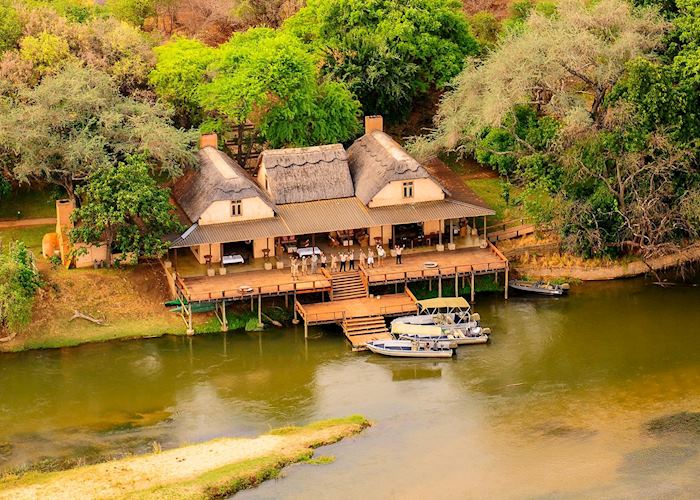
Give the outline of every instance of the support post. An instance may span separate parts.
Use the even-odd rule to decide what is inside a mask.
[[[222,308],[222,320],[221,331],[225,332],[228,331],[228,326],[226,312],[226,303],[224,299],[221,306]]]
[[[470,301],[473,303],[475,299],[475,278],[473,270],[470,277]]]
[[[307,339],[308,337],[308,323],[305,319],[304,321],[304,338]]]
[[[441,272],[438,277],[438,297],[442,297],[442,277]]]
[[[453,223],[453,219],[450,219],[450,223],[449,227],[450,233],[449,243],[452,244],[455,242],[453,240],[454,236]]]
[[[262,295],[258,294],[258,326],[260,327],[263,325],[262,320]]]
[[[509,280],[508,275],[509,271],[508,264],[506,264],[505,274],[504,287],[504,294],[506,301],[508,298],[508,284]]]
[[[495,279],[494,277],[495,284],[498,284],[498,271],[497,271],[493,274],[495,274]]]
[[[459,274],[455,269],[455,284],[454,282],[455,290],[455,297],[458,297],[459,295]]]
[[[484,216],[483,219],[484,236],[484,240],[486,240],[488,239],[487,232],[486,220],[486,216]]]
[[[192,304],[188,303],[186,307],[187,315],[187,329],[186,334],[189,336],[194,335],[193,323],[192,312]]]
[[[296,286],[293,293],[293,318],[292,323],[296,326],[299,322],[297,315],[297,301]]]
[[[288,292],[285,292],[285,308],[288,309],[289,307],[289,302],[288,300],[289,296]]]
[[[251,292],[251,296],[250,298],[251,302],[250,306],[251,308],[251,312],[254,312],[254,297]]]

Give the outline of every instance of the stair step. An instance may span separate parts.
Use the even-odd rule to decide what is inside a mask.
[[[358,335],[381,334],[388,334],[388,331],[385,329],[381,329],[377,328],[379,329],[372,329],[362,330],[358,331],[346,332],[346,336],[351,337],[358,336]]]
[[[347,318],[345,321],[346,324],[354,325],[357,324],[380,323],[385,324],[385,319],[380,316],[376,317],[356,318]]]
[[[379,326],[386,327],[386,325],[384,321],[378,321],[374,322],[368,322],[362,323],[358,322],[352,323],[346,323],[345,328],[351,329],[362,328],[372,326]]]

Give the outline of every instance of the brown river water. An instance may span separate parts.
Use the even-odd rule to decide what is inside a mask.
[[[238,333],[119,342],[0,356],[0,472],[28,465],[53,465],[62,460],[93,460],[98,456],[148,452],[155,440],[165,449],[225,435],[253,436],[275,427],[358,413],[375,422],[364,434],[318,451],[318,455],[335,455],[336,462],[324,465],[299,464],[286,469],[283,477],[239,495],[248,498],[698,498],[700,486],[700,418],[694,430],[653,433],[647,427],[649,420],[682,412],[700,412],[700,286],[658,287],[643,279],[576,286],[566,298],[478,296],[475,308],[493,332],[490,345],[462,347],[454,359],[444,361],[387,359],[366,353],[352,353],[336,328],[314,329],[306,342],[301,328],[252,334]]]

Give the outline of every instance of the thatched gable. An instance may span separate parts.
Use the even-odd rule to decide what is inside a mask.
[[[354,193],[353,183],[348,167],[347,154],[341,144],[334,144],[314,147],[271,150],[267,150],[262,153],[259,160],[259,167],[265,169],[265,180],[272,199],[278,204],[298,203],[328,199],[352,197]]]
[[[384,132],[376,130],[363,136],[352,144],[348,150],[348,161],[355,188],[355,195],[367,205],[387,184],[393,181],[413,180],[432,177],[427,170],[416,160],[407,153],[400,145]],[[449,194],[442,186],[444,193]]]
[[[237,163],[224,153],[212,147],[205,147],[198,152],[199,169],[187,173],[177,181],[173,189],[173,197],[191,221],[196,223],[210,205],[216,201],[239,200],[258,197],[276,212],[276,208],[269,198]]]

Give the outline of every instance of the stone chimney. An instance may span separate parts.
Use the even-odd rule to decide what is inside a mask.
[[[199,146],[201,150],[206,147],[212,147],[216,149],[218,148],[218,137],[216,133],[210,133],[208,134],[204,134],[200,136]]]
[[[380,115],[374,115],[370,116],[365,116],[365,134],[369,134],[375,131],[383,131],[383,117]]]

